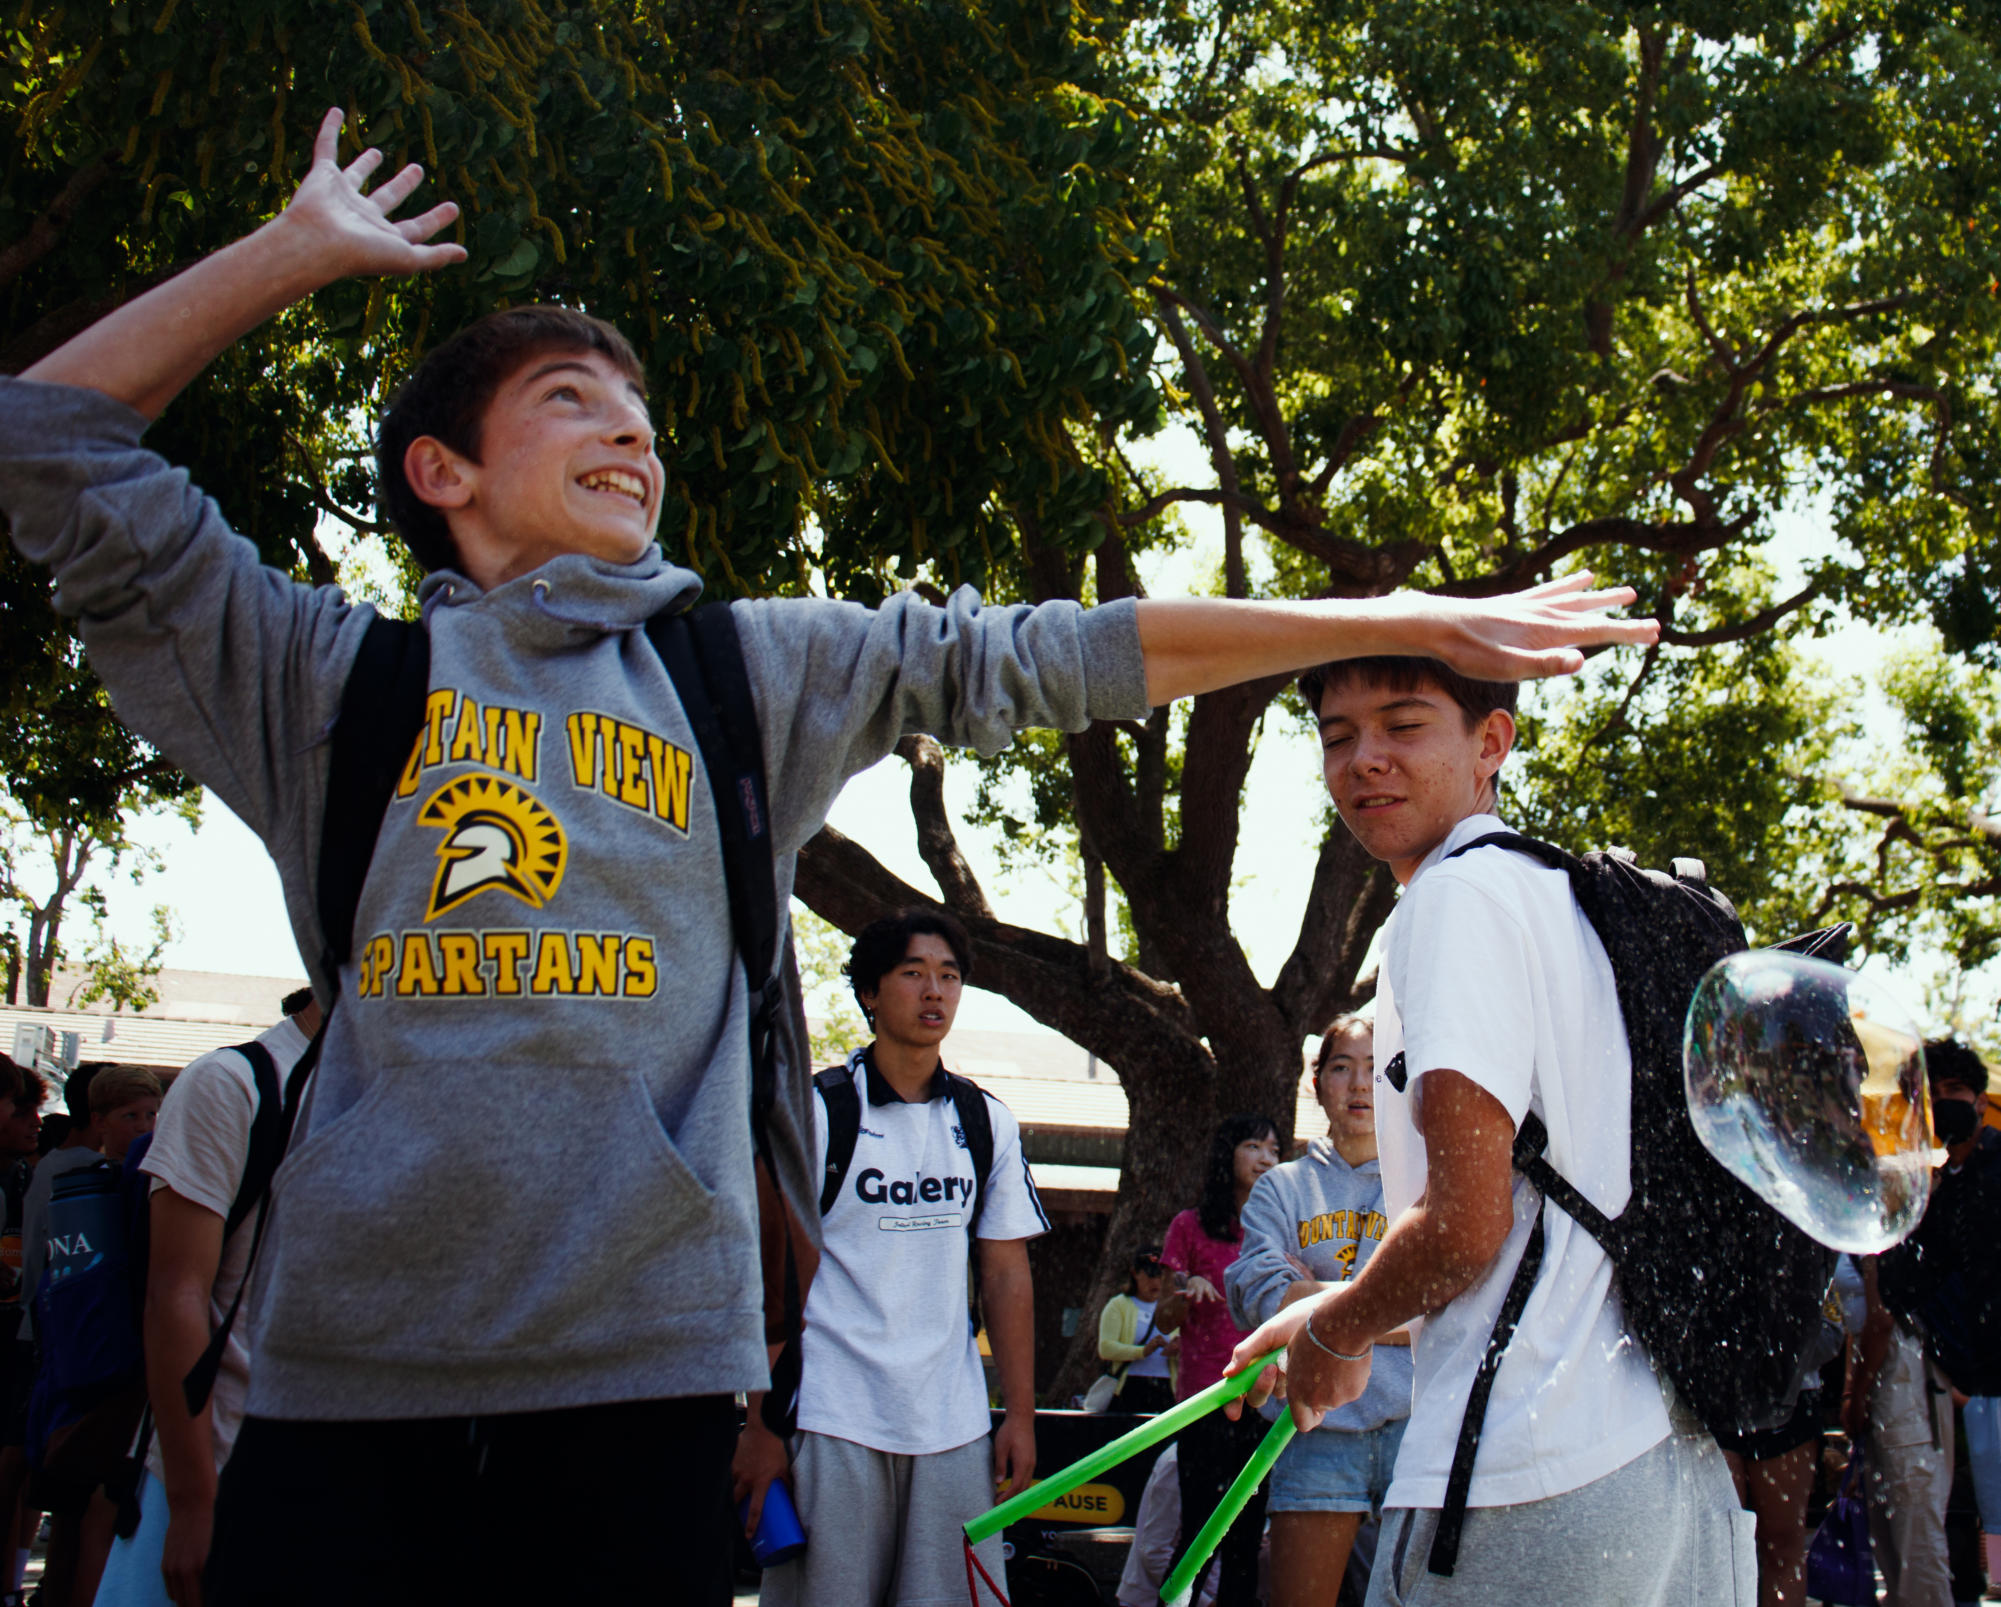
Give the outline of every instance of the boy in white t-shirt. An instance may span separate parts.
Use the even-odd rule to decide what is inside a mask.
[[[1431,1572],[1431,1553],[1472,1383],[1537,1215],[1538,1194],[1512,1167],[1514,1133],[1531,1110],[1545,1123],[1553,1166],[1606,1214],[1616,1217],[1630,1194],[1630,1054],[1608,959],[1559,871],[1496,846],[1454,853],[1505,826],[1495,815],[1498,773],[1514,741],[1514,685],[1466,680],[1431,660],[1387,658],[1332,664],[1301,679],[1322,733],[1326,785],[1344,822],[1406,889],[1387,929],[1377,1004],[1377,1123],[1389,1232],[1356,1279],[1282,1312],[1240,1346],[1233,1367],[1287,1344],[1287,1390],[1302,1427],[1363,1393],[1375,1337],[1408,1322],[1413,1329],[1413,1408],[1387,1499],[1369,1607],[1504,1601],[1511,1607],[1754,1599],[1753,1535],[1716,1444],[1679,1410],[1624,1325],[1608,1258],[1586,1231],[1555,1207],[1544,1213],[1544,1260],[1491,1389],[1452,1572]]]
[[[772,1478],[786,1476],[808,1543],[802,1556],[765,1572],[760,1599],[769,1607],[924,1607],[967,1599],[961,1528],[1005,1491],[1025,1488],[1035,1468],[1032,1291],[1027,1242],[1049,1228],[1022,1153],[1018,1123],[1003,1103],[980,1091],[992,1138],[991,1164],[983,1192],[976,1183],[977,1165],[939,1049],[951,1028],[972,960],[970,939],[958,921],[941,911],[910,911],[871,924],[857,938],[846,973],[877,1037],[847,1062],[860,1112],[852,1153],[823,1217],[824,1252],[806,1302],[796,1433],[788,1450],[766,1426],[755,1396],[734,1462],[736,1500],[750,1499],[747,1528],[753,1534]],[[980,1301],[1006,1415],[989,1443],[989,1405],[968,1307],[969,1229],[978,1258]],[[817,1160],[823,1175],[829,1163],[833,1099],[822,1085],[814,1101]],[[977,1548],[981,1564],[998,1583],[1004,1567],[997,1538]]]
[[[155,1426],[140,1494],[140,1528],[131,1538],[114,1542],[95,1601],[103,1607],[198,1607],[211,1538],[218,1476],[233,1446],[247,1399],[250,1363],[246,1322],[233,1326],[209,1402],[198,1416],[187,1413],[181,1385],[228,1311],[246,1274],[256,1214],[224,1240],[225,1221],[242,1184],[258,1102],[254,1073],[241,1053],[224,1048],[196,1059],[175,1080],[160,1110],[151,1146],[138,1164],[150,1179],[150,1245],[144,1339]],[[281,1086],[319,1028],[320,1010],[309,989],[302,988],[282,1001],[283,1017],[256,1040],[271,1056]]]

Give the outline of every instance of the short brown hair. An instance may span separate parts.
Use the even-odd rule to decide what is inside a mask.
[[[1496,709],[1515,715],[1520,683],[1509,681],[1486,681],[1465,677],[1441,661],[1419,656],[1373,655],[1333,661],[1305,672],[1299,679],[1299,691],[1317,721],[1324,693],[1358,683],[1369,688],[1405,692],[1417,691],[1429,686],[1449,696],[1460,708],[1468,728]]]
[[[163,1091],[159,1079],[149,1068],[130,1065],[111,1065],[103,1068],[89,1083],[89,1106],[92,1117],[101,1117],[144,1099],[161,1097]]]
[[[557,305],[538,304],[498,311],[479,319],[426,355],[397,391],[377,428],[378,503],[426,572],[458,563],[459,557],[443,512],[418,497],[405,475],[404,459],[411,442],[428,435],[474,463],[479,461],[481,434],[488,406],[501,385],[532,357],[554,352],[599,352],[643,389],[645,372],[633,347],[616,328],[589,315]]]

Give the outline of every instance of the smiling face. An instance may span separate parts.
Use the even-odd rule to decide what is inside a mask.
[[[936,1048],[950,1032],[960,1000],[963,983],[959,962],[944,937],[922,931],[909,937],[903,958],[880,979],[874,991],[862,991],[860,999],[873,1016],[877,1039],[913,1048]]]
[[[654,450],[654,433],[643,394],[634,380],[600,352],[556,350],[532,355],[498,386],[481,422],[477,461],[426,435],[412,441],[405,455],[405,474],[421,499],[443,511],[465,573],[487,590],[556,557],[573,552],[617,563],[633,563],[652,545],[664,491],[664,470]]]
[[[1246,1139],[1236,1144],[1233,1155],[1233,1172],[1239,1198],[1246,1197],[1258,1179],[1279,1163],[1278,1143],[1275,1134],[1267,1132],[1259,1136]]]
[[[1355,681],[1326,688],[1318,710],[1325,782],[1340,816],[1368,852],[1388,864],[1400,883],[1407,883],[1425,856],[1440,844],[1458,822],[1494,807],[1493,780],[1511,747],[1515,732],[1513,717],[1499,708],[1469,723],[1459,705],[1442,690],[1421,682],[1410,691]]]

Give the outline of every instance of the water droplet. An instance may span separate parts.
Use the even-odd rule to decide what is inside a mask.
[[[1773,950],[1754,950],[1727,957],[1706,974],[1690,1006],[1683,1044],[1688,1108],[1699,1138],[1721,1164],[1795,1224],[1825,1245],[1856,1253],[1878,1253],[1902,1239],[1924,1214],[1935,1155],[1921,1034],[1897,1002],[1870,979],[1826,962]]]

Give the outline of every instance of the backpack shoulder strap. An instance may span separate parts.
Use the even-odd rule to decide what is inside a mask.
[[[283,1095],[274,1058],[261,1043],[253,1042],[232,1046],[252,1070],[255,1100],[244,1171],[238,1189],[225,1218],[225,1242],[255,1210],[267,1191],[283,1155],[286,1139],[283,1129]]]
[[[761,736],[738,633],[728,604],[709,604],[693,610],[655,615],[645,628],[670,676],[700,749],[718,816],[733,925],[753,993],[765,988],[775,969],[778,927],[776,893]]]
[[[183,1379],[183,1393],[190,1416],[199,1414],[212,1392],[226,1347],[253,1274],[271,1212],[255,1210],[265,1200],[294,1128],[303,1092],[317,1063],[332,1015],[331,1009],[323,1014],[318,1031],[284,1080],[281,1098],[274,1059],[260,1045],[238,1046],[252,1068],[258,1091],[258,1107],[253,1119],[244,1177],[226,1222],[226,1234],[256,1212],[244,1274],[228,1310],[203,1353]],[[266,1117],[275,1110],[275,1125]]]
[[[390,799],[424,724],[429,684],[429,643],[424,625],[377,616],[368,626],[343,691],[340,712],[334,724],[317,875],[318,913],[327,951],[326,973],[332,977],[351,955],[354,923],[362,888]]]
[[[975,1169],[976,1189],[974,1204],[967,1225],[969,1238],[977,1239],[977,1230],[987,1202],[995,1145],[992,1123],[984,1091],[969,1079],[947,1071],[948,1082],[959,1119]]]
[[[850,1067],[842,1064],[816,1073],[814,1081],[826,1106],[828,1126],[828,1144],[819,1208],[824,1218],[839,1196],[858,1141],[861,1113],[860,1089]]]
[[[1446,858],[1455,859],[1482,847],[1493,846],[1503,847],[1540,860],[1551,868],[1573,872],[1582,868],[1580,860],[1557,846],[1517,833],[1503,831],[1486,834],[1452,851]]]

